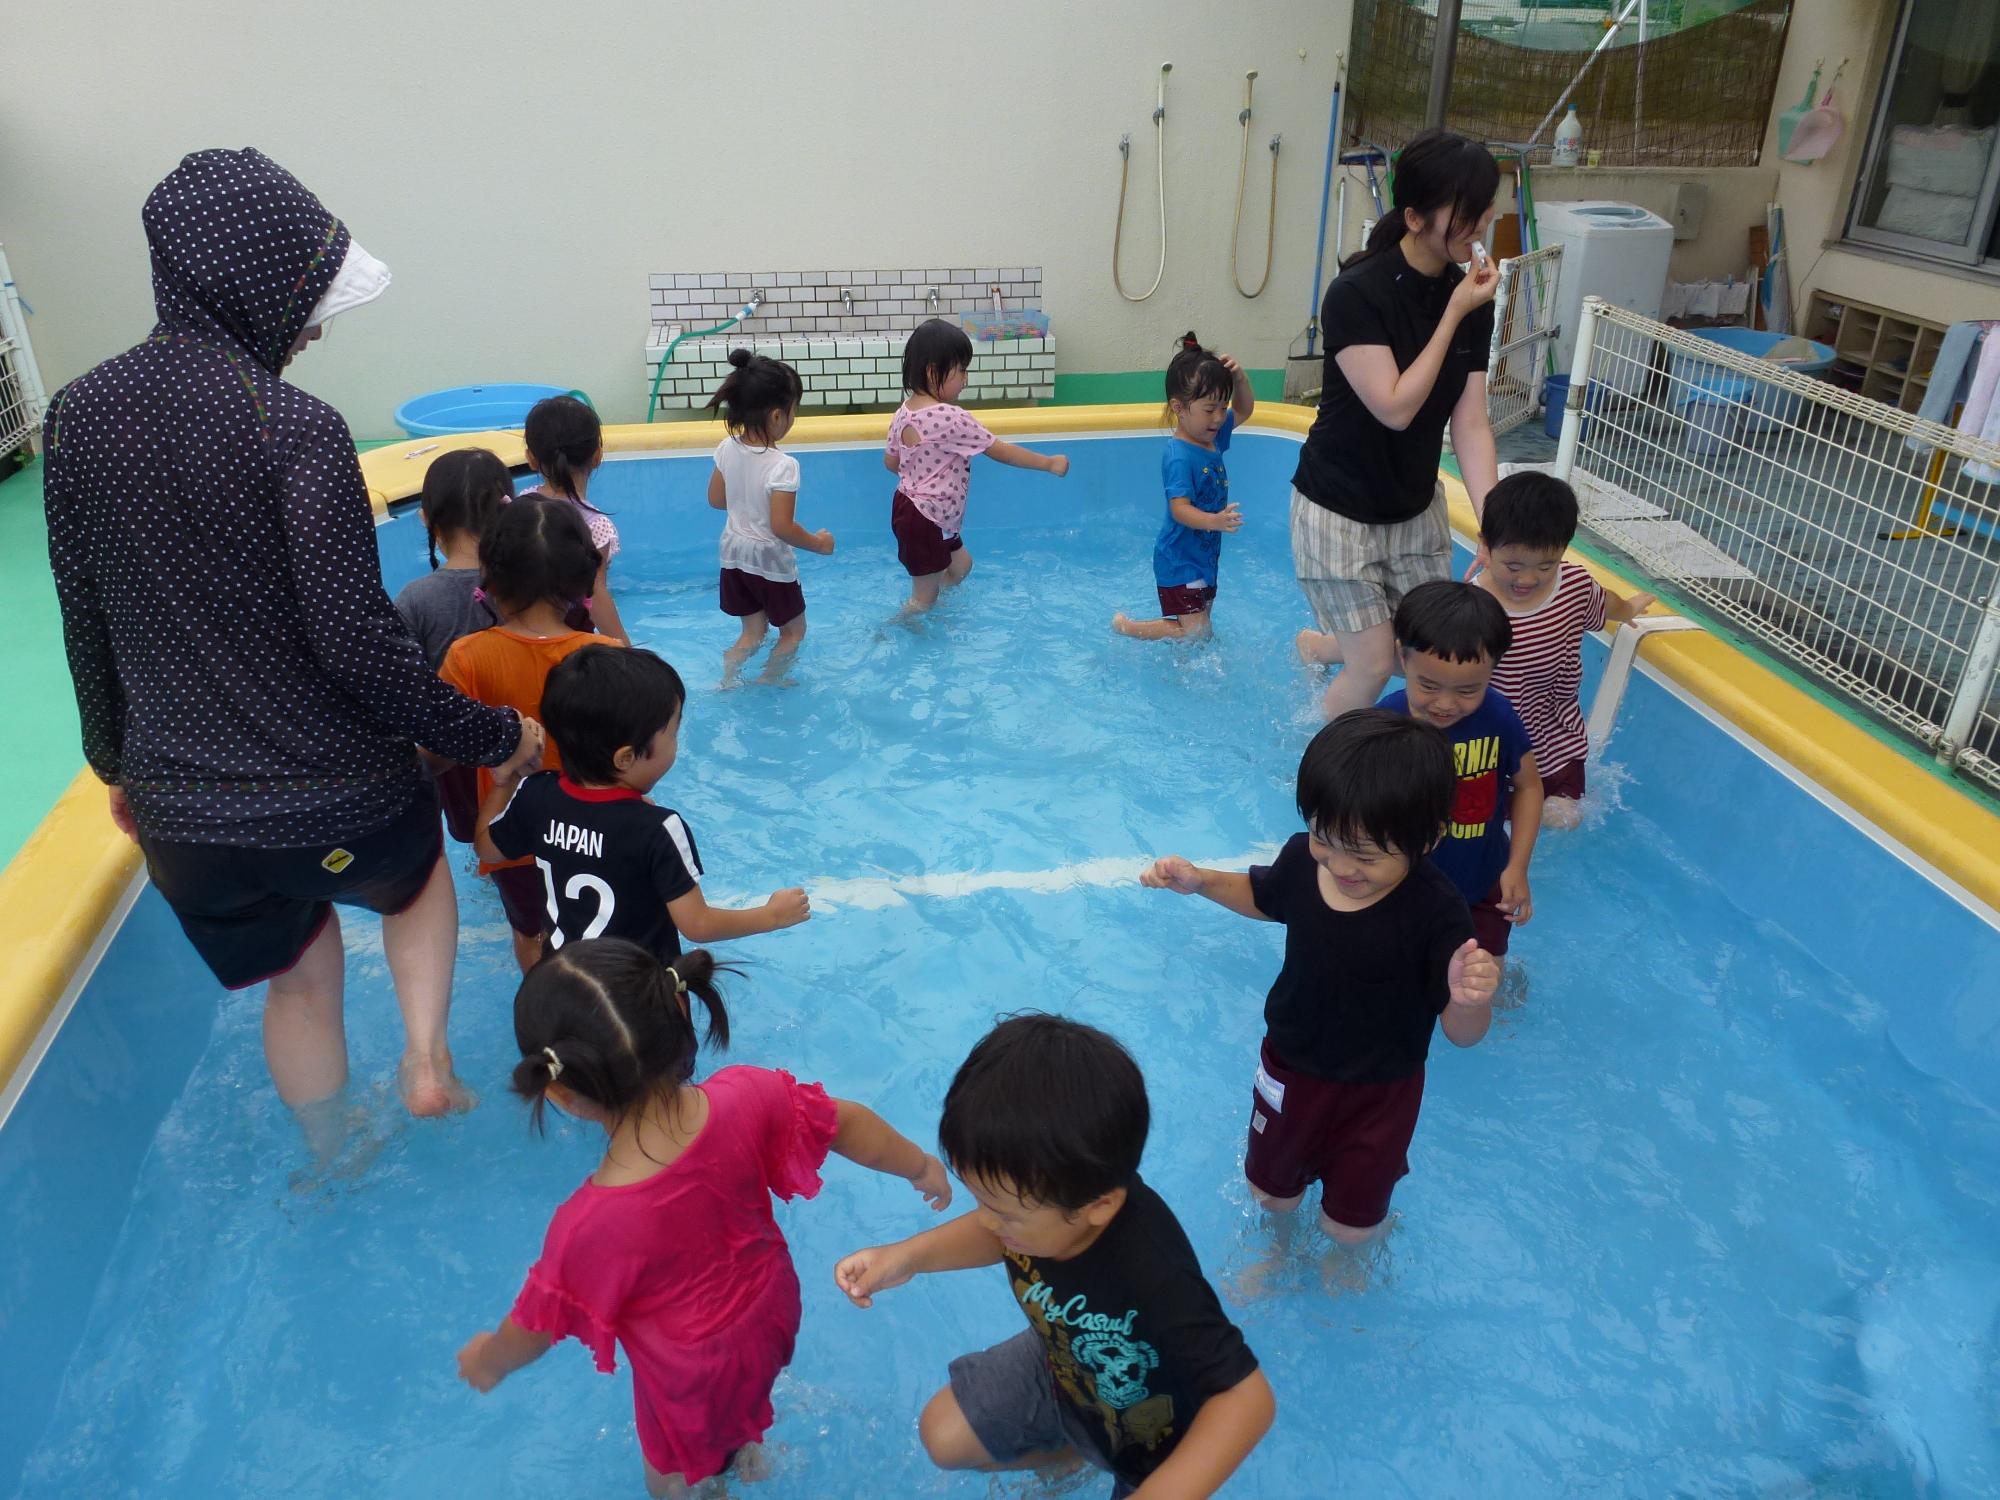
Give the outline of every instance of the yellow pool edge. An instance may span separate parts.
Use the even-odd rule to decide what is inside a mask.
[[[1720,637],[1703,632],[1657,634],[1643,647],[1642,660],[1989,908],[2000,909],[2000,818]],[[0,973],[0,1080],[11,1080],[73,980],[139,864],[138,850],[111,825],[102,785],[84,769],[0,875],[0,950],[11,957]],[[376,511],[417,494],[428,457],[456,448],[487,447],[512,466],[527,461],[519,431],[420,439],[375,449],[360,458]],[[1160,429],[1160,407],[1140,405],[982,410],[981,421],[1009,436]],[[605,448],[612,453],[708,448],[721,438],[720,423],[707,421],[606,427]],[[790,440],[797,446],[884,441],[889,414],[802,417]],[[1313,422],[1312,409],[1267,403],[1260,406],[1248,428],[1303,435]],[[1477,533],[1462,485],[1445,476],[1454,527],[1467,538]],[[1628,594],[1638,586],[1587,558],[1576,558],[1607,586]]]

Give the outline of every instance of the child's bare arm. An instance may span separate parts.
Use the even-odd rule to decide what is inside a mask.
[[[869,1108],[853,1101],[835,1098],[839,1124],[830,1149],[864,1167],[907,1180],[922,1194],[935,1212],[949,1206],[953,1192],[942,1163],[892,1127]]]
[[[1180,856],[1168,856],[1158,860],[1140,875],[1141,884],[1150,888],[1171,890],[1181,894],[1198,894],[1239,915],[1258,920],[1271,921],[1256,905],[1248,873],[1199,868]]]
[[[459,1352],[458,1363],[460,1378],[482,1393],[489,1392],[510,1374],[540,1358],[554,1343],[548,1335],[523,1329],[509,1317],[503,1319],[497,1330],[476,1334]]]
[[[1009,466],[1040,470],[1061,477],[1068,473],[1069,461],[1066,455],[1045,455],[1019,445],[996,439],[984,452],[986,456]]]
[[[1275,1417],[1275,1399],[1264,1373],[1257,1369],[1233,1387],[1204,1401],[1172,1455],[1133,1493],[1133,1500],[1205,1500],[1215,1494],[1268,1432]]]
[[[1242,523],[1240,507],[1233,501],[1221,511],[1212,513],[1201,510],[1190,498],[1177,496],[1170,499],[1170,509],[1174,519],[1180,524],[1194,530],[1211,530],[1225,532],[1233,532],[1239,529]]]
[[[1491,1000],[1499,979],[1499,961],[1478,946],[1475,939],[1467,939],[1451,957],[1448,969],[1449,1000],[1439,1022],[1448,1039],[1461,1048],[1474,1046],[1486,1035],[1491,1023]]]
[[[743,909],[710,907],[698,883],[688,892],[666,904],[677,931],[694,943],[700,944],[758,934],[796,925],[809,919],[809,900],[802,888],[789,888],[773,893],[762,906]]]
[[[1522,757],[1520,770],[1515,774],[1509,812],[1510,836],[1510,857],[1499,878],[1500,904],[1517,924],[1527,922],[1533,913],[1528,871],[1540,824],[1545,792],[1534,756],[1531,752]]]
[[[769,493],[771,530],[773,534],[785,543],[823,555],[830,555],[834,549],[834,538],[830,530],[823,529],[816,533],[807,531],[795,522],[797,491],[772,489]]]
[[[1606,616],[1608,620],[1628,621],[1638,618],[1657,601],[1655,594],[1644,592],[1637,593],[1624,599],[1606,589]]]
[[[1250,379],[1240,364],[1230,355],[1224,353],[1219,355],[1220,361],[1231,372],[1234,382],[1232,408],[1239,425],[1248,420],[1255,410],[1255,399]]]
[[[903,1285],[915,1275],[998,1264],[1004,1250],[998,1237],[981,1225],[977,1210],[905,1240],[852,1253],[838,1261],[833,1273],[838,1287],[860,1308],[870,1307],[874,1294]]]
[[[493,769],[491,785],[477,812],[473,847],[479,858],[488,863],[497,863],[508,858],[492,841],[489,830],[490,822],[503,811],[521,779],[539,767],[544,740],[543,731],[536,720],[522,716],[522,735],[514,754],[508,761]]]
[[[707,502],[710,507],[720,510],[725,510],[727,506],[726,484],[719,469],[712,469],[707,490]]]

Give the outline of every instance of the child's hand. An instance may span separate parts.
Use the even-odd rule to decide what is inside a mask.
[[[544,732],[539,722],[523,714],[520,718],[521,732],[515,749],[506,761],[494,769],[493,774],[496,781],[504,783],[520,779],[539,768],[544,746]]]
[[[953,1193],[946,1170],[940,1160],[935,1155],[925,1154],[923,1167],[908,1180],[923,1196],[933,1211],[941,1211],[950,1205]]]
[[[815,533],[815,550],[820,555],[832,555],[835,549],[835,541],[833,533],[829,530],[823,528]]]
[[[911,1279],[913,1268],[897,1246],[878,1246],[853,1253],[839,1261],[834,1269],[835,1282],[858,1308],[871,1308],[874,1294],[906,1284]]]
[[[1511,923],[1524,924],[1531,919],[1533,909],[1529,883],[1526,871],[1509,868],[1502,871],[1498,881],[1499,896],[1498,905]]]
[[[1069,470],[1069,460],[1067,455],[1058,454],[1050,457],[1047,467],[1047,471],[1059,478],[1065,477]]]
[[[1626,600],[1620,616],[1626,620],[1635,620],[1644,614],[1657,600],[1657,596],[1651,593],[1642,592],[1632,596]]]
[[[1215,521],[1213,529],[1233,533],[1240,529],[1243,521],[1239,505],[1232,501],[1221,512],[1215,513]]]
[[[482,1331],[471,1338],[459,1352],[457,1357],[459,1377],[466,1383],[482,1394],[490,1392],[504,1378],[503,1374],[492,1369],[487,1357],[487,1348],[495,1335],[490,1331]]]
[[[1452,956],[1447,970],[1450,1002],[1471,1006],[1490,1004],[1500,978],[1500,965],[1494,957],[1478,946],[1476,939],[1468,939]]]
[[[1240,364],[1232,355],[1225,353],[1218,353],[1217,357],[1220,363],[1228,370],[1232,377],[1239,377],[1242,373],[1242,368]]]
[[[1199,894],[1203,887],[1203,879],[1199,869],[1180,856],[1168,856],[1158,860],[1140,875],[1141,885],[1151,888],[1171,890],[1180,894]]]
[[[786,888],[772,894],[765,904],[765,909],[772,922],[772,931],[804,923],[810,916],[808,897],[802,888]]]

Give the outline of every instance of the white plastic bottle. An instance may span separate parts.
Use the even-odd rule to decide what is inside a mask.
[[[1575,104],[1568,105],[1568,113],[1555,131],[1553,141],[1553,165],[1559,167],[1575,167],[1580,164],[1582,131]]]

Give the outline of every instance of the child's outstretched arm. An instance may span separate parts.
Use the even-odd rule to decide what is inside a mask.
[[[1491,1023],[1491,1001],[1499,980],[1499,963],[1493,956],[1477,946],[1476,939],[1468,939],[1451,956],[1448,969],[1449,1000],[1439,1022],[1448,1039],[1461,1048],[1474,1046],[1486,1035]]]
[[[1656,602],[1656,595],[1642,591],[1624,599],[1606,589],[1606,616],[1607,620],[1629,621],[1642,616],[1650,606]]]
[[[997,439],[983,451],[985,456],[1010,466],[1040,470],[1063,478],[1070,468],[1068,457],[1062,454],[1046,455],[1019,445]]]
[[[1523,925],[1532,917],[1532,899],[1528,876],[1529,865],[1539,830],[1544,799],[1544,788],[1533,753],[1523,754],[1520,768],[1514,777],[1509,812],[1511,846],[1509,860],[1499,878],[1500,905],[1514,923]]]
[[[839,1097],[834,1099],[839,1123],[830,1149],[866,1168],[908,1180],[924,1197],[934,1212],[949,1207],[953,1192],[943,1163],[901,1134],[866,1106]]]
[[[1180,856],[1168,856],[1158,860],[1140,874],[1141,885],[1151,888],[1170,890],[1180,894],[1198,894],[1239,915],[1258,920],[1272,920],[1256,906],[1248,873],[1200,868]]]
[[[807,531],[796,523],[796,490],[769,490],[770,522],[773,535],[790,545],[823,555],[832,555],[835,544],[832,532],[823,528],[816,533]]]
[[[1003,1248],[998,1237],[980,1223],[977,1209],[942,1225],[901,1241],[854,1252],[841,1259],[834,1269],[835,1282],[857,1307],[870,1308],[874,1294],[903,1285],[916,1275],[993,1265],[1002,1258]]]
[[[685,894],[667,903],[667,910],[678,932],[698,944],[764,933],[806,922],[810,915],[808,898],[802,888],[787,888],[773,893],[762,906],[743,909],[716,908],[708,904],[698,883]]]
[[[1232,409],[1239,425],[1248,420],[1255,410],[1255,398],[1250,379],[1240,364],[1230,355],[1223,353],[1218,356],[1221,362],[1230,372],[1234,381]]]
[[[712,469],[707,491],[707,502],[710,507],[720,510],[727,510],[727,494],[725,481],[720,469]]]
[[[1253,1371],[1236,1385],[1205,1400],[1175,1450],[1132,1495],[1134,1500],[1203,1500],[1216,1493],[1270,1429],[1276,1413],[1275,1399],[1262,1369]]]
[[[459,1377],[481,1393],[489,1392],[510,1374],[542,1357],[555,1342],[548,1335],[523,1329],[507,1316],[495,1331],[478,1333],[458,1352]]]
[[[514,754],[508,761],[493,769],[492,784],[477,813],[473,846],[479,858],[487,863],[497,863],[509,857],[497,848],[490,835],[489,825],[505,808],[521,780],[539,767],[544,741],[543,729],[536,720],[523,716],[521,738]]]

